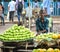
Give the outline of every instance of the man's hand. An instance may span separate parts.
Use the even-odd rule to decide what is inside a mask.
[[[45,30],[41,31],[38,32],[43,33],[47,31]]]

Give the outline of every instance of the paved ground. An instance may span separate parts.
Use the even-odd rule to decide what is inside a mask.
[[[2,33],[7,29],[13,25],[14,24],[5,24],[5,26],[0,26],[0,35]]]

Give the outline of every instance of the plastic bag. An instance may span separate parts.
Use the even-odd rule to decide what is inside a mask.
[[[9,21],[9,11],[7,14],[7,18]]]

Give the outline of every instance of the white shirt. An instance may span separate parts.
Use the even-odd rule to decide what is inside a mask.
[[[51,13],[50,8],[51,0],[43,0],[43,9],[46,8],[47,8],[47,14],[50,15]]]
[[[15,11],[15,6],[16,2],[12,1],[10,2],[9,2],[8,6],[9,8],[10,6],[9,11]]]
[[[28,7],[24,10],[26,10],[26,17],[32,17],[32,7]]]

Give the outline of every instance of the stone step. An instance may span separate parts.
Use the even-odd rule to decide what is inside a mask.
[[[53,21],[60,21],[60,16],[53,16],[52,19],[53,17]]]

